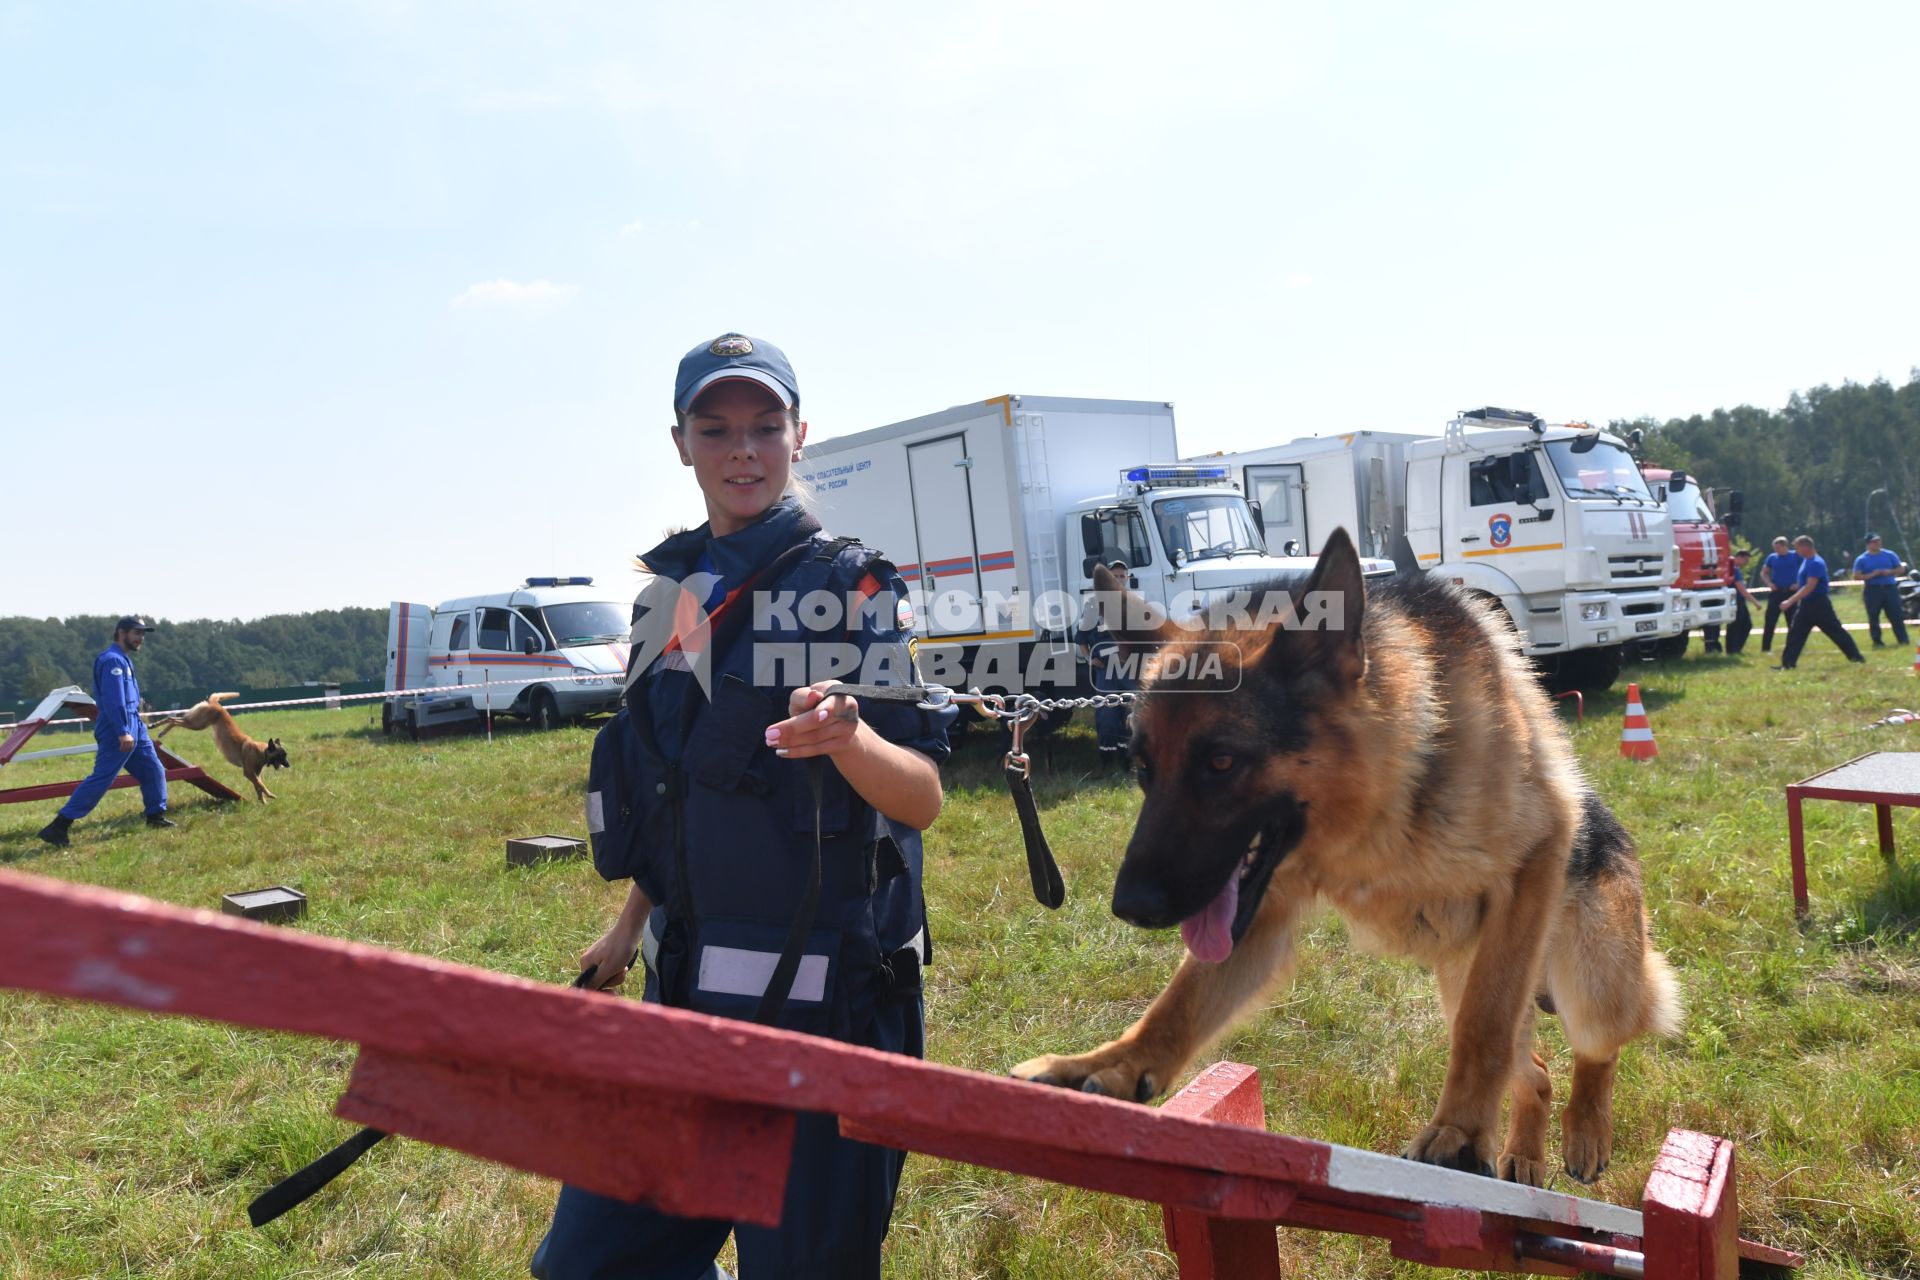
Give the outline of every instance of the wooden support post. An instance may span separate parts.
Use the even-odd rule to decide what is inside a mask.
[[[1787,800],[1792,889],[1796,919],[1804,919],[1809,913],[1810,905],[1805,856],[1804,831],[1801,796],[1795,788],[1788,787]]]
[[[1890,804],[1875,804],[1880,850],[1884,857],[1890,860],[1894,858],[1895,852],[1894,832],[1892,820],[1892,810]]]
[[[1281,1280],[1274,1222],[1218,1217],[1193,1210],[1168,1207],[1163,1210],[1166,1236],[1178,1262],[1180,1280]],[[1262,1093],[1256,1069],[1240,1064],[1220,1062],[1205,1071],[1164,1105],[1164,1112],[1265,1131],[1266,1126]]]
[[[1737,1280],[1740,1251],[1738,1237],[1734,1146],[1731,1141],[1677,1128],[1669,1133],[1645,1189],[1642,1206],[1647,1280]]]

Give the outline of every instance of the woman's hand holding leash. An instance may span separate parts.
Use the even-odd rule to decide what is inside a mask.
[[[931,759],[910,748],[891,743],[862,718],[857,700],[844,694],[829,697],[826,693],[838,681],[824,681],[794,689],[789,701],[790,718],[768,727],[765,741],[781,757],[791,759],[830,758],[839,774],[865,801],[886,816],[921,830],[931,825],[940,810],[942,794],[937,767]]]
[[[837,755],[855,745],[863,725],[857,700],[846,695],[824,696],[837,681],[823,681],[794,689],[789,698],[790,719],[771,725],[766,732],[766,742],[781,757],[795,759]]]

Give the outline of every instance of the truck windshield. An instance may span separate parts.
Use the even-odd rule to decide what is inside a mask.
[[[615,602],[576,602],[546,606],[543,611],[549,630],[557,645],[563,646],[628,639],[630,632],[628,607]]]
[[[1603,440],[1596,440],[1583,450],[1579,439],[1548,442],[1544,448],[1570,498],[1593,497],[1635,498],[1651,502],[1652,497],[1634,461],[1625,449]]]
[[[1245,500],[1237,494],[1193,495],[1163,499],[1153,504],[1154,517],[1162,543],[1169,557],[1176,551],[1183,551],[1189,561],[1211,558],[1229,558],[1238,553],[1264,554],[1264,546],[1253,526]]]
[[[1667,505],[1670,517],[1676,522],[1712,523],[1716,519],[1704,492],[1696,483],[1690,481],[1685,489],[1678,493],[1668,492]]]

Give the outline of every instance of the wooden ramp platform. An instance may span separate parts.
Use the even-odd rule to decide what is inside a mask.
[[[1748,1262],[1795,1267],[1797,1255],[1737,1241],[1733,1143],[1679,1130],[1670,1136],[1638,1210],[1266,1132],[1257,1077],[1248,1066],[1217,1064],[1159,1109],[929,1063],[790,1032],[540,984],[399,952],[311,936],[21,873],[0,871],[0,985],[358,1043],[362,1051],[336,1112],[345,1118],[684,1214],[778,1222],[797,1111],[831,1112],[858,1138],[1162,1204],[1182,1277],[1278,1277],[1275,1224],[1384,1237],[1395,1255],[1438,1266],[1570,1274],[1569,1268],[1648,1277],[1724,1277]]]
[[[98,710],[92,697],[76,685],[51,692],[26,719],[10,727],[5,740],[0,742],[0,768],[17,761],[57,756],[93,754],[95,747],[87,744],[23,753],[24,746],[47,724],[69,712],[90,721],[97,720]],[[157,741],[154,745],[168,783],[183,782],[194,786],[221,801],[240,801],[239,793]],[[72,780],[0,789],[0,804],[46,800],[71,796],[85,777]],[[123,771],[109,785],[109,790],[137,786],[139,781]]]

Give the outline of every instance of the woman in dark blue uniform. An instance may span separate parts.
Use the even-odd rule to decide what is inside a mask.
[[[636,644],[626,714],[601,733],[587,807],[601,874],[634,879],[619,919],[580,959],[617,986],[636,947],[646,956],[646,999],[731,1017],[775,1019],[778,1025],[916,1057],[924,1053],[920,969],[928,958],[919,834],[939,813],[949,711],[929,712],[909,703],[824,696],[833,679],[870,684],[912,684],[911,613],[904,582],[872,549],[825,534],[789,486],[805,435],[796,381],[784,355],[768,343],[730,333],[687,353],[676,381],[674,443],[704,495],[709,523],[670,538],[643,558],[655,581],[636,606],[636,640],[646,628],[643,615],[680,618],[666,644]],[[541,1280],[693,1280],[720,1275],[714,1259],[733,1232],[743,1280],[876,1277],[904,1154],[840,1138],[834,1116],[801,1116],[780,1228],[682,1218],[566,1186],[531,1269]],[[819,895],[797,962],[786,944],[817,857]],[[792,978],[775,1017],[767,992],[782,967]],[[841,610],[795,608],[811,596]]]

